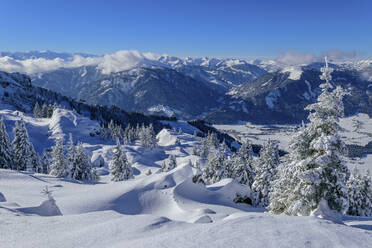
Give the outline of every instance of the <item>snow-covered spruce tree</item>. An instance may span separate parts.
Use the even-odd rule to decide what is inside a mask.
[[[115,149],[114,147],[113,154],[113,158],[110,165],[110,172],[112,177],[111,180],[114,181],[120,181],[127,180],[133,177],[133,170],[127,159],[125,152],[121,147],[119,139],[117,139]]]
[[[201,145],[199,151],[199,156],[205,159],[208,158],[209,153],[209,149],[208,142],[207,138],[201,138]]]
[[[169,156],[168,169],[167,167],[168,171],[169,171],[177,167],[177,164],[175,155],[171,155]]]
[[[175,145],[178,146],[182,145],[181,144],[180,140],[177,136],[176,138]]]
[[[76,148],[76,153],[74,157],[74,161],[72,169],[70,173],[71,177],[72,178],[76,180],[92,181],[95,180],[96,176],[93,172],[92,168],[90,164],[90,160],[82,144],[83,143],[79,143]]]
[[[44,151],[40,160],[41,160],[42,173],[47,174],[49,174],[50,168],[50,163],[51,163],[49,155],[47,151],[45,149]]]
[[[51,118],[55,109],[57,108],[57,105],[54,103],[53,105],[49,104],[48,107],[47,115],[46,118]]]
[[[346,152],[345,146],[338,134],[339,127],[338,120],[343,114],[343,104],[342,99],[345,94],[343,90],[339,87],[333,90],[330,82],[332,69],[328,67],[328,64],[326,60],[326,66],[321,69],[322,73],[321,78],[327,82],[320,85],[322,92],[319,96],[316,103],[309,105],[306,109],[310,111],[309,118],[310,123],[302,128],[293,138],[288,149],[289,153],[285,162],[278,167],[278,179],[274,182],[273,191],[269,194],[270,200],[269,209],[274,213],[285,213],[289,215],[310,215],[311,212],[319,207],[320,203],[326,203],[330,209],[344,214],[348,208],[348,193],[346,185],[350,173],[343,161],[343,156]]]
[[[157,142],[156,137],[152,124],[151,124],[147,127],[146,128],[143,124],[142,127],[141,127],[138,135],[142,146],[146,148],[154,149],[157,145]]]
[[[349,179],[347,184],[349,192],[349,208],[347,213],[350,215],[361,216],[372,216],[372,184],[370,174],[368,169],[366,174],[362,177],[356,167],[354,169]]]
[[[40,115],[41,118],[47,118],[48,116],[48,106],[44,103],[42,106],[41,112]]]
[[[10,169],[12,168],[13,160],[13,152],[11,144],[8,133],[7,133],[3,117],[0,120],[0,168],[6,169]]]
[[[363,209],[365,210],[364,215],[365,216],[372,216],[372,182],[369,169],[365,174],[362,179],[363,185],[362,189],[365,196],[362,202]]]
[[[198,148],[198,147],[195,143],[192,148],[192,155],[199,155]]]
[[[15,127],[13,130],[14,135],[14,139],[12,143],[13,149],[13,169],[22,171],[26,170],[32,166],[31,163],[31,152],[29,140],[27,132],[25,125],[23,121],[18,122],[16,120]]]
[[[163,172],[167,172],[177,167],[177,164],[175,155],[169,155],[168,161],[167,163],[163,161],[162,165],[161,166]]]
[[[148,147],[151,149],[155,148],[156,146],[157,148],[157,141],[155,132],[152,124],[151,123],[147,129],[148,141],[149,139],[148,143]]]
[[[226,167],[225,162],[225,158],[223,154],[219,153],[211,153],[208,157],[205,167],[202,170],[201,177],[202,181],[206,184],[212,184],[219,181],[225,177],[226,171],[225,172]]]
[[[238,181],[239,183],[251,186],[253,182],[254,177],[254,173],[252,168],[253,162],[253,151],[252,146],[248,140],[241,145],[241,147],[237,153],[237,154],[232,157],[230,162],[231,164],[229,167],[228,171],[225,172],[229,174],[230,174],[232,178]]]
[[[263,146],[260,152],[260,156],[255,167],[255,176],[254,181],[252,185],[252,189],[255,193],[254,205],[264,207],[268,206],[269,202],[269,194],[272,190],[272,183],[276,177],[276,171],[278,166],[280,162],[279,157],[278,144],[272,140],[268,140]]]
[[[217,134],[213,132],[209,132],[206,138],[207,140],[208,145],[212,148],[217,149],[218,149],[219,145],[219,141],[217,137]]]
[[[69,137],[67,152],[67,166],[69,174],[69,177],[74,178],[73,174],[74,174],[77,168],[76,167],[76,148],[74,144],[72,135],[70,132]]]
[[[42,114],[40,106],[38,103],[37,101],[34,107],[33,112],[35,118],[41,118],[42,116]]]
[[[135,130],[130,126],[132,125],[128,124],[124,131],[124,132],[123,138],[124,144],[129,144],[135,141]]]
[[[67,162],[64,154],[63,141],[62,137],[56,141],[56,145],[52,148],[51,156],[50,175],[53,175],[57,177],[67,177],[69,173],[68,168]]]
[[[363,185],[362,178],[360,174],[358,169],[355,167],[352,172],[350,177],[347,183],[348,190],[349,206],[347,214],[351,215],[360,216],[364,216],[364,211],[362,205],[364,195],[363,194]]]
[[[30,161],[29,163],[29,167],[27,170],[31,172],[41,173],[43,172],[43,168],[41,163],[39,155],[36,152],[32,143],[30,141],[29,144],[29,157]]]

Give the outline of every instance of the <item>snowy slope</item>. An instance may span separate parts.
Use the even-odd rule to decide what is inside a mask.
[[[124,146],[129,160],[134,168],[134,178],[127,181],[117,182],[110,181],[107,164],[111,161],[113,141],[102,141],[99,137],[90,135],[97,127],[97,123],[68,110],[57,109],[51,119],[35,119],[31,116],[16,111],[2,110],[0,114],[5,118],[9,130],[14,125],[14,121],[22,118],[26,123],[32,141],[39,141],[36,145],[38,152],[54,144],[55,139],[71,132],[75,140],[80,140],[95,157],[101,156],[105,163],[98,168],[101,178],[97,183],[84,183],[77,181],[57,178],[47,175],[13,171],[0,169],[0,244],[4,247],[150,247],[245,247],[248,243],[250,247],[361,247],[372,242],[372,218],[345,218],[345,225],[311,217],[300,217],[276,216],[245,204],[234,203],[233,199],[237,193],[250,195],[250,188],[240,185],[230,179],[226,179],[206,187],[200,184],[194,184],[191,180],[197,169],[188,162],[194,163],[200,158],[192,154],[192,147],[200,142],[199,138],[192,136],[193,128],[184,122],[177,124],[173,123],[174,127],[184,129],[185,133],[164,129],[157,136],[159,147],[152,150],[146,149],[135,143]],[[167,161],[170,154],[176,155],[177,167],[169,172],[160,172],[160,166],[163,161]],[[49,200],[40,193],[46,185],[51,190],[56,202]],[[152,175],[145,175],[150,168]],[[176,144],[177,137],[181,145]]]

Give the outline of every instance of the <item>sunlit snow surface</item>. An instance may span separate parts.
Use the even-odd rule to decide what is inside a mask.
[[[157,135],[159,147],[153,150],[144,149],[137,144],[125,145],[127,155],[134,168],[134,179],[122,182],[111,182],[108,173],[107,165],[98,169],[101,176],[100,182],[86,183],[64,179],[60,179],[47,175],[13,171],[0,169],[0,247],[184,247],[368,247],[372,242],[372,218],[353,218],[345,217],[345,225],[313,217],[291,217],[266,213],[264,209],[252,208],[247,205],[234,203],[233,199],[236,193],[249,193],[249,189],[238,184],[229,179],[225,179],[213,185],[205,186],[192,183],[191,179],[196,169],[189,165],[189,160],[195,162],[198,157],[192,155],[192,146],[199,143],[199,139],[191,134],[194,130],[184,122],[174,126],[186,130],[181,134],[175,131],[163,130]],[[39,151],[54,144],[56,138],[72,133],[75,140],[80,140],[94,157],[102,156],[106,163],[111,160],[113,143],[109,141],[102,141],[99,137],[88,135],[97,128],[96,123],[70,111],[57,110],[51,119],[36,119],[18,112],[4,110],[0,112],[4,117],[9,130],[17,119],[22,117],[25,121],[31,137]],[[176,155],[178,167],[168,172],[159,172],[160,165],[171,154]],[[48,201],[40,192],[47,185],[54,195],[55,202]],[[289,134],[293,127],[287,127],[283,134]],[[182,145],[176,145],[177,136]],[[150,168],[152,175],[145,175]],[[260,141],[266,136],[258,135]],[[256,128],[254,132],[259,132],[261,128]],[[281,134],[272,134],[274,138]]]

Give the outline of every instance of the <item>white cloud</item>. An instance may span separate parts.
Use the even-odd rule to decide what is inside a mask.
[[[10,72],[19,72],[29,74],[34,74],[54,70],[61,68],[69,68],[83,66],[91,66],[89,65],[97,66],[103,73],[107,74],[124,70],[130,69],[145,60],[154,60],[160,57],[159,55],[151,53],[141,53],[137,51],[129,51],[121,50],[123,51],[118,51],[112,54],[108,54],[100,57],[84,57],[77,55],[74,56],[72,60],[65,60],[60,58],[52,59],[37,58],[22,60],[17,60],[7,56],[3,57],[0,57],[0,70]]]
[[[297,65],[308,64],[314,62],[320,62],[324,61],[324,57],[326,56],[330,61],[340,61],[344,60],[353,59],[357,57],[357,55],[355,51],[353,51],[347,52],[335,49],[334,49],[323,52],[319,55],[314,54],[310,53],[301,53],[294,50],[290,50],[283,53],[279,55],[276,59],[277,62],[287,65]]]
[[[356,58],[357,55],[355,51],[353,51],[347,52],[335,49],[334,49],[322,53],[322,57],[327,56],[329,59],[334,60],[340,60],[351,59]]]
[[[277,62],[288,65],[293,65],[308,64],[314,62],[318,60],[313,54],[309,53],[300,53],[293,50],[289,50],[291,51],[287,51],[279,55],[276,60],[277,60]]]

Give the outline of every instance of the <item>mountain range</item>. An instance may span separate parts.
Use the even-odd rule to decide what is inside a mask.
[[[198,118],[217,123],[236,123],[240,121],[246,121],[269,124],[280,123],[298,123],[305,119],[308,113],[303,109],[308,104],[314,102],[320,92],[318,87],[321,82],[319,78],[321,68],[324,64],[319,62],[306,65],[287,66],[273,61],[249,61],[241,59],[193,58],[181,58],[164,55],[158,56],[134,53],[124,53],[126,60],[121,62],[122,57],[110,57],[106,55],[103,57],[77,54],[46,52],[12,53],[0,53],[0,57],[4,56],[18,61],[27,59],[31,60],[41,58],[48,60],[62,59],[64,61],[73,61],[77,58],[90,61],[82,65],[74,63],[67,66],[65,62],[61,67],[37,72],[29,73],[33,84],[55,91],[67,96],[84,101],[88,103],[109,106],[113,105],[127,111],[172,116],[183,119],[194,119]],[[330,65],[334,68],[332,83],[342,87],[350,93],[344,98],[346,115],[358,112],[372,114],[372,61],[365,60],[351,63],[334,63]]]

